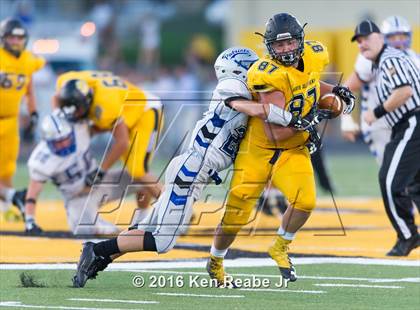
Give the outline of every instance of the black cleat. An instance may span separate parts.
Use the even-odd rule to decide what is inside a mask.
[[[419,245],[419,241],[420,239],[418,234],[414,235],[410,238],[405,240],[401,239],[398,239],[396,243],[392,249],[385,255],[389,256],[405,256],[409,255],[409,253]]]
[[[282,277],[288,281],[290,282],[294,282],[297,280],[297,276],[295,268],[291,263],[291,267],[289,268],[285,268],[279,267],[280,272]]]
[[[276,214],[281,213],[279,214],[284,214],[287,209],[288,205],[288,203],[285,197],[280,193],[274,192],[276,193],[267,192],[269,193],[264,193],[259,199],[257,203],[257,208],[260,209],[265,214],[269,216],[273,216]]]
[[[77,266],[77,270],[72,280],[73,282],[73,287],[77,288],[81,288],[85,286],[87,280],[91,279],[95,279],[99,271],[103,271],[108,265],[110,261],[103,257],[96,255],[93,250],[95,243],[91,242],[86,242],[83,246],[82,252]]]
[[[40,235],[44,232],[43,231],[37,224],[33,223],[31,228],[28,229],[28,228],[25,229],[25,233],[26,235],[35,236]]]
[[[16,191],[12,198],[12,204],[18,208],[21,214],[23,219],[25,219],[25,201],[26,197],[27,189],[21,189],[23,190]]]

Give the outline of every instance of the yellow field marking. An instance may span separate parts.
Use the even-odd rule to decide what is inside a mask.
[[[344,235],[332,201],[328,199],[318,200],[318,210],[314,211],[311,217],[304,227],[305,231],[298,232],[296,240],[291,245],[291,253],[348,256],[360,256],[380,258],[384,258],[386,253],[394,244],[396,237],[383,208],[381,200],[377,199],[362,199],[354,201],[341,199],[337,201],[341,219],[346,230]],[[1,236],[0,257],[0,262],[14,263],[37,262],[76,262],[79,256],[82,240],[37,238],[9,236]],[[233,249],[257,252],[266,252],[271,243],[280,224],[280,219],[262,214],[258,214],[253,222],[246,226],[244,230],[233,245]],[[218,203],[198,203],[195,207],[196,220],[190,231],[191,235],[180,238],[178,242],[210,246],[212,242],[212,234],[223,213]],[[38,223],[45,231],[68,231],[65,210],[61,201],[44,201],[38,205],[36,217]],[[193,250],[184,250],[176,249],[164,255],[159,255],[152,253],[129,254],[123,257],[120,261],[200,258],[207,257],[207,253]],[[119,225],[123,229],[127,227],[131,215],[135,208],[134,203],[129,202],[119,209],[107,214],[102,214],[105,219],[112,221],[117,219],[127,225]],[[7,222],[0,215],[0,226],[2,231],[23,231],[24,227],[23,222]],[[407,259],[420,259],[420,248],[412,252]],[[116,205],[109,205],[102,209],[102,213],[115,209]],[[247,232],[251,230],[251,237]]]

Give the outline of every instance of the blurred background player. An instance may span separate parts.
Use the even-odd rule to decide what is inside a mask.
[[[357,137],[361,132],[364,142],[368,145],[371,152],[375,158],[380,167],[383,160],[385,146],[390,141],[391,135],[391,129],[383,117],[370,125],[364,120],[364,115],[366,111],[375,109],[378,105],[378,98],[376,92],[373,72],[372,67],[372,62],[359,54],[356,61],[354,71],[344,84],[350,88],[354,92],[361,91],[361,107],[360,128],[350,115],[342,115],[341,122],[341,128],[343,137],[350,142],[355,142]],[[412,30],[407,20],[400,16],[390,16],[383,21],[381,31],[383,33],[386,44],[397,49],[401,50],[411,58],[418,68],[420,68],[420,63],[418,55],[411,49],[412,35]],[[414,194],[413,202],[420,211],[420,173],[418,173],[413,184],[409,186],[407,190]]]
[[[156,178],[148,172],[150,162],[152,158],[162,124],[162,107],[159,98],[144,92],[132,84],[109,72],[99,71],[71,71],[58,77],[54,104],[60,107],[67,119],[73,122],[85,119],[92,121],[94,131],[101,132],[111,132],[113,137],[113,143],[107,150],[98,168],[86,176],[85,183],[90,186],[101,181],[111,167],[120,159],[131,178],[135,184],[140,184],[137,194],[137,201],[138,209],[135,214],[138,220],[133,219],[136,223],[140,219],[145,217],[149,205],[152,198],[157,198],[161,191],[161,185]]]
[[[128,184],[129,177],[125,174],[121,179],[119,186],[113,188],[109,187],[95,187],[92,192],[85,184],[85,178],[88,174],[97,169],[98,165],[89,152],[90,141],[89,126],[86,120],[74,123],[68,122],[60,111],[56,110],[53,114],[47,115],[41,122],[41,135],[42,139],[34,149],[28,161],[29,175],[29,182],[25,204],[25,233],[32,235],[40,234],[43,230],[35,223],[35,212],[36,202],[43,189],[44,183],[51,180],[63,196],[69,227],[73,233],[89,235],[118,233],[119,229],[114,225],[102,219],[98,214],[98,209],[103,201],[107,202],[121,198],[126,189],[124,185]],[[109,172],[105,177],[106,181],[119,180],[122,174],[119,170]],[[106,194],[106,201],[102,199]]]
[[[316,198],[315,183],[309,150],[305,146],[309,138],[308,132],[277,126],[270,126],[259,119],[251,117],[248,123],[248,129],[242,142],[234,164],[234,171],[223,217],[216,231],[207,268],[210,277],[216,279],[220,285],[225,284],[225,274],[223,266],[223,259],[240,229],[249,222],[255,204],[266,184],[271,183],[283,192],[290,203],[273,244],[269,249],[269,254],[276,262],[284,279],[296,281],[296,273],[288,255],[288,248],[296,233],[305,223],[315,206]],[[273,102],[298,117],[304,117],[311,114],[317,101],[323,94],[333,92],[343,99],[347,106],[345,112],[350,113],[354,106],[354,96],[344,87],[330,85],[320,81],[320,75],[329,61],[328,52],[318,41],[304,41],[304,29],[295,17],[287,13],[282,13],[273,16],[268,20],[263,38],[269,54],[255,63],[248,72],[248,87],[258,93],[261,102]]]
[[[35,129],[38,118],[32,77],[33,73],[41,69],[45,63],[44,59],[36,56],[27,50],[26,47],[28,40],[28,32],[21,22],[15,19],[4,19],[0,25],[0,132],[0,199],[5,201],[6,204],[13,202],[22,212],[25,195],[24,191],[16,191],[13,187],[12,181],[16,168],[16,163],[19,151],[19,110],[22,99],[26,97],[27,106],[30,117],[30,121],[27,131],[31,131]]]

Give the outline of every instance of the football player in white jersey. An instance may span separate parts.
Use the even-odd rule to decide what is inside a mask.
[[[126,186],[122,186],[109,191],[110,187],[95,188],[91,191],[85,187],[84,180],[87,174],[97,168],[97,163],[91,156],[89,152],[90,136],[88,122],[84,121],[70,124],[58,110],[44,118],[41,124],[41,133],[42,139],[32,152],[28,161],[30,179],[25,202],[25,230],[27,234],[39,234],[43,232],[35,222],[35,213],[36,201],[42,190],[45,182],[50,181],[58,188],[64,199],[68,222],[71,230],[74,234],[100,234],[119,233],[119,228],[97,216],[104,195],[107,195],[107,202],[121,198]],[[122,175],[120,171],[109,172],[108,180],[116,179]],[[128,176],[124,176],[123,181],[128,182]]]
[[[365,122],[363,115],[367,110],[373,110],[378,104],[375,86],[373,81],[372,62],[359,54],[355,64],[355,70],[344,84],[349,87],[352,91],[361,91],[361,122],[360,126],[352,119],[351,115],[342,115],[341,122],[341,128],[343,137],[348,141],[355,142],[357,136],[361,130],[365,143],[369,145],[370,150],[375,157],[379,165],[381,165],[385,146],[390,141],[391,130],[383,118],[369,125]],[[410,49],[411,43],[412,31],[410,25],[403,17],[397,16],[390,16],[384,20],[382,25],[381,30],[385,37],[385,43],[395,48],[402,50],[410,56],[420,68],[418,55],[414,51]]]
[[[252,64],[259,58],[251,49],[240,47],[233,47],[220,54],[215,63],[215,68],[218,84],[215,89],[208,110],[194,128],[188,151],[172,159],[166,170],[165,179],[165,189],[154,206],[153,211],[147,219],[140,223],[121,233],[118,237],[97,243],[88,242],[84,244],[82,252],[73,281],[73,287],[83,287],[88,279],[95,278],[98,272],[103,270],[114,259],[128,252],[143,251],[154,251],[158,253],[165,253],[173,248],[178,237],[191,217],[193,203],[198,200],[205,186],[213,180],[217,185],[222,181],[217,173],[227,168],[234,162],[240,141],[245,133],[248,119],[246,114],[259,117],[269,122],[284,126],[291,126],[303,130],[312,128],[313,120],[300,119],[272,104],[254,104],[246,83],[247,71]]]

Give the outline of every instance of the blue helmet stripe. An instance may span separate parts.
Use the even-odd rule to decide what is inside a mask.
[[[54,116],[51,115],[51,117],[50,115],[51,119],[53,122],[58,132],[61,133],[61,131],[56,120],[55,120]]]

